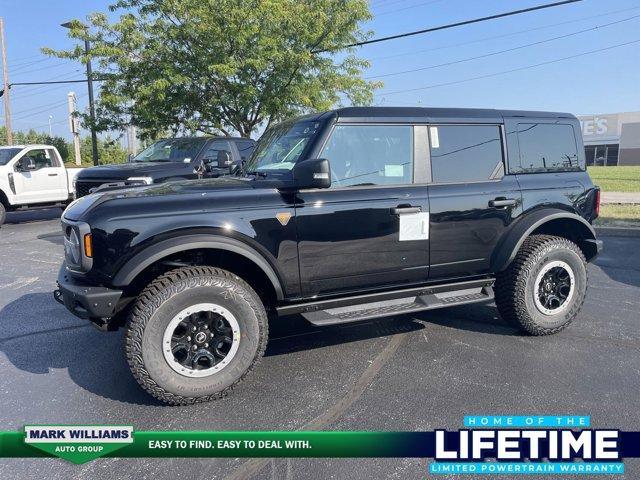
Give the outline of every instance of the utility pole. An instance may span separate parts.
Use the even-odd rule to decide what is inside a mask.
[[[76,165],[81,165],[80,143],[79,134],[79,124],[78,119],[75,114],[76,110],[76,98],[74,92],[69,92],[68,95],[69,124],[70,130],[73,136],[74,153],[75,161]]]
[[[89,100],[89,104],[91,124],[92,152],[93,162],[95,166],[99,165],[98,149],[97,140],[97,135],[95,129],[95,123],[96,119],[95,112],[94,99],[91,61],[89,56],[90,48],[89,40],[85,39],[85,54],[87,57],[87,62],[86,64]]]
[[[133,125],[129,125],[127,128],[127,146],[128,154],[133,157],[137,154],[137,140],[136,127]]]
[[[87,37],[85,36],[84,44],[86,60],[86,69],[89,100],[89,112],[91,123],[90,127],[92,143],[92,156],[94,165],[99,165],[97,134],[95,130],[95,122],[96,118],[95,113],[94,96],[93,87],[92,68],[90,56],[90,43]],[[71,22],[66,22],[60,25],[68,29],[72,29],[73,23]],[[81,26],[86,30],[86,34],[88,37],[88,28],[85,24]]]
[[[0,17],[0,41],[2,44],[2,59],[3,69],[4,103],[5,126],[8,145],[12,145],[13,141],[11,121],[10,98],[10,89],[8,68],[6,52],[6,45],[4,27],[4,22],[2,17]]]

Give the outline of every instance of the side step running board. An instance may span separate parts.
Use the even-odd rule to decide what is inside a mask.
[[[315,325],[321,326],[366,320],[388,316],[404,314],[433,309],[479,302],[490,300],[494,299],[493,288],[493,280],[485,279],[452,284],[367,295],[339,299],[319,301],[306,304],[278,308],[280,315],[296,313],[301,313],[304,318]]]

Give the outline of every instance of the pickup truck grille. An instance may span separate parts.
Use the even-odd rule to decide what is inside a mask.
[[[76,180],[76,189],[75,193],[77,198],[85,196],[91,193],[90,190],[96,188],[105,183],[109,182],[105,180]]]

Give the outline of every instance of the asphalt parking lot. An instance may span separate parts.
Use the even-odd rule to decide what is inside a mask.
[[[365,430],[425,430],[460,428],[464,414],[591,414],[593,426],[640,431],[640,238],[605,237],[605,253],[589,268],[590,288],[582,314],[570,328],[552,337],[526,337],[501,321],[493,304],[439,310],[371,322],[319,329],[292,317],[272,326],[267,354],[258,368],[230,397],[211,403],[185,407],[166,407],[145,394],[131,376],[122,353],[122,333],[100,333],[53,301],[51,293],[63,253],[57,210],[8,214],[8,222],[0,230],[0,429],[21,429],[25,423],[130,424],[140,430],[284,430],[307,429]],[[5,459],[0,461],[2,478],[233,478],[358,479],[387,478],[418,479],[427,477],[427,459],[101,459],[78,467],[55,459]],[[627,460],[627,479],[640,477],[640,460]]]

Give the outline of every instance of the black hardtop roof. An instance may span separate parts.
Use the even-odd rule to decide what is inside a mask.
[[[342,121],[369,121],[398,120],[405,119],[413,121],[427,121],[431,119],[449,119],[453,121],[463,120],[476,121],[486,121],[490,122],[501,121],[505,118],[521,117],[526,118],[554,118],[575,119],[575,116],[569,113],[538,111],[510,110],[463,108],[409,107],[347,107],[310,115],[300,118],[312,121],[325,119],[331,116],[335,116]]]

